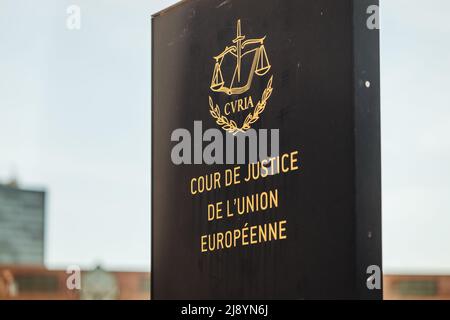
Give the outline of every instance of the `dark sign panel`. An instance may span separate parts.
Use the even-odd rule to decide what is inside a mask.
[[[156,299],[274,299],[381,298],[381,209],[379,87],[379,33],[373,22],[378,3],[374,0],[192,0],[186,1],[153,16],[152,40],[152,297]]]

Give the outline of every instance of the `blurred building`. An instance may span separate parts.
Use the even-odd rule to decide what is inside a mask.
[[[434,276],[402,275],[384,275],[384,300],[450,300],[450,276]]]
[[[142,272],[111,272],[98,268],[93,270],[81,271],[81,286],[80,290],[68,288],[67,282],[70,275],[64,270],[49,270],[43,267],[9,266],[0,266],[0,300],[147,300],[151,299],[150,288],[150,273]],[[450,276],[425,276],[403,275],[384,275],[384,300],[450,300]]]
[[[140,272],[110,272],[99,268],[79,272],[80,288],[73,288],[69,282],[71,274],[63,270],[49,270],[44,266],[45,222],[45,192],[20,189],[14,181],[7,185],[0,184],[0,300],[115,300],[143,300],[150,299],[150,273]]]
[[[150,300],[150,273],[142,272],[111,272],[98,268],[94,270],[86,271],[81,271],[81,290],[68,288],[67,281],[70,275],[64,270],[48,270],[44,267],[4,266],[0,267],[0,300]]]
[[[39,191],[24,190],[20,189],[14,183],[10,185],[0,185],[0,264],[31,265],[44,265],[44,241],[45,209],[45,192]]]

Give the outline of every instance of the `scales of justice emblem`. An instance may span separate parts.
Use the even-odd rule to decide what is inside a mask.
[[[267,53],[264,44],[266,37],[255,39],[246,39],[241,30],[241,21],[237,20],[237,33],[232,45],[226,47],[224,51],[214,58],[215,64],[210,88],[213,92],[222,93],[228,96],[237,95],[241,95],[250,90],[255,77],[262,77],[269,73],[271,67]],[[273,90],[272,86],[273,80],[273,76],[271,76],[264,91],[263,92],[261,98],[255,106],[251,97],[242,98],[227,104],[224,108],[228,107],[228,112],[214,103],[212,98],[209,96],[210,113],[220,127],[230,133],[235,134],[249,130],[254,123],[259,120],[260,116],[264,111],[266,107]],[[231,109],[236,112],[247,110],[252,110],[245,119],[242,125],[238,125],[234,120],[228,118]],[[234,67],[229,74],[228,82],[225,81],[223,69],[224,63],[234,63]]]

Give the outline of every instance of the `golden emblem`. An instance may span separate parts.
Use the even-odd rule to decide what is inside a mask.
[[[246,39],[241,30],[241,20],[237,21],[237,33],[232,45],[226,47],[224,51],[214,58],[215,64],[210,89],[215,92],[223,93],[229,96],[242,94],[246,92],[251,88],[253,80],[256,76],[262,77],[270,71],[271,67],[267,53],[264,44],[266,37],[255,39]],[[266,88],[262,94],[261,99],[254,108],[252,112],[245,118],[244,122],[241,127],[234,121],[227,118],[226,112],[222,113],[219,106],[213,102],[213,98],[209,97],[210,113],[215,120],[217,124],[227,131],[233,134],[240,132],[244,132],[250,129],[252,124],[258,120],[261,114],[265,109],[273,90],[272,85],[273,75],[269,80]],[[226,83],[223,75],[222,68],[225,59],[231,56],[235,62],[235,66],[232,74],[231,81]],[[250,66],[244,76],[243,72],[243,60],[248,61]]]

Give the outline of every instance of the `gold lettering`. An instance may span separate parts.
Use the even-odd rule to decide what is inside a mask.
[[[224,105],[223,110],[224,114],[227,116],[238,113],[254,108],[254,104],[253,100],[251,96],[246,96],[248,97],[241,98],[234,101],[228,102]]]

